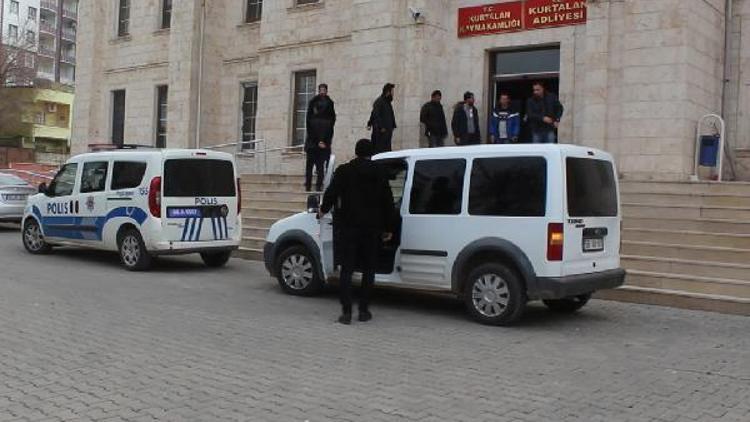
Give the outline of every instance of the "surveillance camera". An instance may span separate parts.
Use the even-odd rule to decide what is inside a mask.
[[[410,10],[411,15],[415,22],[419,21],[422,16],[422,12],[419,10],[412,7],[409,7],[409,12]]]

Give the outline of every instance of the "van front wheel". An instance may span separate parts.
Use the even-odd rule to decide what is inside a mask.
[[[310,296],[319,292],[323,288],[323,283],[320,278],[316,269],[315,262],[307,248],[301,245],[295,245],[286,249],[281,253],[276,261],[276,266],[275,270],[279,284],[284,291],[289,294],[303,296]]]
[[[523,284],[517,274],[505,265],[497,263],[488,263],[479,266],[470,272],[465,284],[464,293],[464,301],[470,315],[478,322],[489,325],[510,325],[517,321],[523,314],[526,304],[526,298]]]
[[[591,294],[585,294],[561,299],[549,300],[543,300],[543,303],[552,311],[560,313],[573,313],[579,310],[586,305],[591,298]]]

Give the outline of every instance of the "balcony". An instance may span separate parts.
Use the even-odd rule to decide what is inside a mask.
[[[55,58],[55,47],[51,46],[40,45],[38,49],[38,55],[43,57],[54,58]]]
[[[76,32],[74,29],[68,28],[64,28],[62,31],[62,39],[71,42],[75,43],[76,41]]]
[[[77,10],[72,8],[64,7],[63,10],[63,14],[62,12],[63,18],[64,18],[72,20],[77,20]]]
[[[63,52],[61,55],[61,61],[68,64],[75,65],[76,61],[75,54],[67,53]]]
[[[40,8],[52,11],[56,13],[58,9],[58,5],[56,0],[41,0],[40,3]]]
[[[56,26],[54,23],[46,21],[41,21],[39,25],[39,32],[41,33],[45,33],[51,35],[56,35]]]

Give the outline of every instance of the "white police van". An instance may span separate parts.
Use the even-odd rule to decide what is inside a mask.
[[[382,245],[376,279],[378,285],[449,292],[462,298],[470,314],[481,323],[500,325],[513,323],[520,318],[528,300],[542,300],[551,310],[573,312],[584,306],[594,291],[621,286],[626,272],[620,268],[620,212],[618,182],[612,157],[603,151],[570,145],[532,145],[518,144],[424,149],[385,153],[374,157],[388,177],[400,220],[393,241]],[[316,221],[316,198],[311,197],[310,210],[277,222],[270,230],[264,252],[266,267],[288,294],[313,295],[330,279],[336,277],[331,215]]]
[[[233,156],[229,154],[199,150],[142,150],[136,149],[83,154],[70,159],[59,171],[49,186],[41,185],[38,194],[28,198],[22,224],[22,238],[25,248],[32,254],[49,253],[53,246],[75,246],[118,251],[123,265],[128,270],[148,270],[153,256],[199,253],[208,267],[219,267],[227,263],[233,250],[238,248],[241,240],[240,187]]]

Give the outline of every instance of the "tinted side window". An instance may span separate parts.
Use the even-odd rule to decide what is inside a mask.
[[[111,188],[113,190],[127,189],[139,187],[141,184],[147,167],[146,163],[140,162],[115,162],[113,166],[113,174]]]
[[[108,162],[90,162],[84,164],[82,173],[80,193],[84,193],[101,192],[105,190],[106,186],[106,181],[108,169]]]
[[[410,214],[451,215],[460,214],[462,202],[464,177],[466,166],[466,161],[462,159],[452,160],[425,160],[417,162],[415,166],[410,202]]]
[[[572,217],[613,217],[618,215],[618,201],[614,169],[611,162],[597,159],[567,157],[566,161],[568,213]]]
[[[486,158],[474,160],[471,177],[469,200],[469,213],[473,215],[490,216],[515,216],[530,217],[545,216],[546,212],[547,167],[545,158],[539,157],[510,157],[508,158]]]
[[[73,192],[78,165],[75,163],[71,163],[63,166],[51,183],[48,192],[55,197],[71,195]]]

